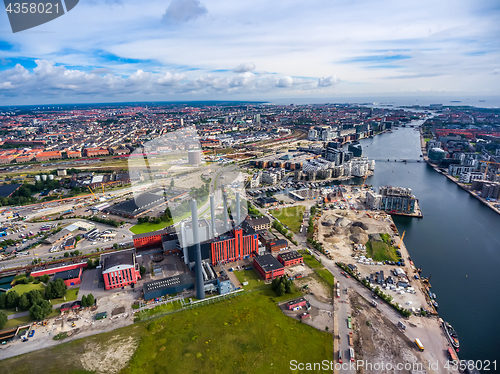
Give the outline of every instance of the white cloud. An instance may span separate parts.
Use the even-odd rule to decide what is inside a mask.
[[[293,78],[289,76],[285,76],[281,78],[280,78],[277,83],[276,86],[279,87],[291,87],[294,82]]]
[[[320,79],[318,81],[318,86],[321,87],[326,87],[336,85],[339,81],[339,79],[334,75],[330,75],[332,76],[318,78]]]
[[[239,73],[249,72],[255,70],[256,67],[254,63],[252,62],[247,62],[237,66],[233,71]]]
[[[187,22],[195,19],[206,14],[208,12],[206,7],[197,0],[172,0],[164,15],[162,19],[164,23],[179,22],[177,23]]]

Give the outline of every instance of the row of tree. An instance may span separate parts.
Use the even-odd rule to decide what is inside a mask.
[[[295,288],[292,280],[287,278],[286,276],[281,276],[283,277],[277,277],[273,279],[271,286],[272,290],[275,291],[275,292],[277,296],[281,296],[287,293],[292,294],[295,290]]]
[[[81,299],[81,303],[82,307],[89,307],[94,305],[95,303],[95,299],[93,295],[91,293],[87,295],[83,295]]]

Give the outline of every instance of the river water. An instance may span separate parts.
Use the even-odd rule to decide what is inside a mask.
[[[497,367],[500,363],[499,344],[500,330],[500,322],[497,318],[500,311],[500,296],[498,280],[495,276],[500,275],[500,216],[456,185],[424,163],[410,163],[377,161],[374,176],[367,179],[366,183],[378,187],[386,185],[410,187],[418,199],[424,218],[393,217],[401,234],[406,231],[404,241],[416,266],[423,269],[422,275],[431,277],[432,290],[437,296],[440,317],[452,324],[459,336],[461,345],[459,355],[460,360],[497,360]],[[419,132],[409,128],[401,128],[372,138],[362,140],[363,155],[370,158],[409,159],[420,159],[420,143]]]

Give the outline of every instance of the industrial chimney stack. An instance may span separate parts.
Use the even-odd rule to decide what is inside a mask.
[[[204,282],[203,279],[202,271],[201,250],[199,236],[199,228],[197,208],[197,204],[195,199],[191,200],[192,220],[193,236],[193,240],[195,247],[195,263],[196,285],[196,297],[200,300],[205,298]]]

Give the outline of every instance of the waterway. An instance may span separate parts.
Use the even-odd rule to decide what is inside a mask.
[[[460,360],[497,360],[497,368],[500,363],[499,347],[500,323],[497,319],[500,311],[500,294],[497,276],[500,276],[500,216],[487,207],[442,175],[436,172],[425,163],[379,162],[376,165],[374,176],[367,179],[366,183],[378,187],[386,185],[410,187],[418,200],[425,218],[393,217],[400,233],[406,232],[404,241],[416,266],[423,269],[422,275],[431,277],[432,290],[437,296],[440,316],[453,325],[459,336],[461,345],[459,355]],[[419,132],[409,128],[401,128],[372,138],[362,140],[363,155],[370,158],[409,159],[421,159]]]

